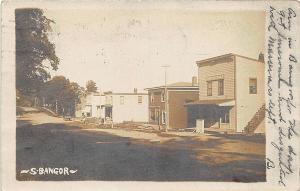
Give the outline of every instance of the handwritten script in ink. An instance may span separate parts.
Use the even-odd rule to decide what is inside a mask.
[[[295,77],[296,67],[299,63],[298,54],[296,52],[296,45],[297,41],[295,33],[296,29],[296,22],[297,16],[296,11],[292,8],[281,9],[270,6],[268,12],[268,24],[267,40],[268,44],[267,55],[267,95],[268,97],[266,105],[267,115],[267,120],[272,129],[276,134],[275,138],[271,141],[271,152],[275,154],[276,157],[267,159],[267,169],[274,169],[278,174],[277,180],[279,185],[286,187],[289,179],[293,174],[297,174],[296,170],[297,164],[298,150],[295,146],[295,140],[298,140],[298,129],[296,129],[296,113],[298,108],[296,106],[295,101]]]

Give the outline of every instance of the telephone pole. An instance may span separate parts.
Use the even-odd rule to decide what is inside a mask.
[[[165,116],[164,114],[165,118],[165,130],[167,133],[169,126],[169,118],[168,113],[169,115],[168,108],[168,99],[167,84],[167,69],[171,66],[169,65],[162,65],[164,66],[160,66],[164,68],[165,78],[165,88],[164,92],[165,106],[165,112],[164,110]]]
[[[45,97],[43,97],[43,107],[45,107]]]
[[[58,105],[57,100],[56,98],[55,104],[56,114],[58,114]]]

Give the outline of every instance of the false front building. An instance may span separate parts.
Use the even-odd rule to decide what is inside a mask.
[[[148,92],[149,100],[149,108],[148,106],[149,114],[149,123],[155,125],[167,127],[171,129],[182,129],[187,127],[188,120],[187,117],[187,111],[185,107],[185,103],[194,101],[198,99],[198,91],[197,78],[195,77],[192,83],[185,82],[181,82],[170,84],[166,86],[162,86],[147,88]]]
[[[265,106],[264,77],[264,68],[263,55],[259,55],[261,59],[254,59],[234,54],[228,54],[195,62],[198,64],[198,78],[199,90],[198,101],[192,102],[186,104],[190,123],[187,125],[190,127],[195,127],[197,120],[204,120],[204,128],[216,128],[236,132],[252,132],[263,133],[264,131]]]

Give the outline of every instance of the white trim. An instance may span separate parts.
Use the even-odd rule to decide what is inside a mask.
[[[216,104],[219,106],[234,106],[235,104],[235,100],[231,100],[233,101],[223,102],[225,103]]]
[[[160,106],[149,106],[149,108],[160,108]]]

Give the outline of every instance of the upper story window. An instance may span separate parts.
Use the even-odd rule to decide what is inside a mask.
[[[120,96],[120,105],[124,105],[124,96]]]
[[[161,102],[165,102],[165,93],[166,92],[162,91],[161,96]]]
[[[207,96],[212,96],[212,81],[207,81]]]
[[[224,95],[224,81],[225,80],[222,79],[218,80],[218,95]]]
[[[138,96],[138,104],[142,104],[143,98],[142,96]]]
[[[249,81],[249,94],[257,94],[257,79],[255,78],[250,78]]]
[[[112,96],[106,96],[105,99],[105,103],[108,105],[112,105],[113,99],[112,101]]]
[[[154,94],[152,92],[150,95],[150,100],[152,104],[154,101]]]

